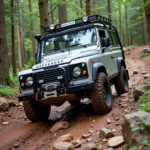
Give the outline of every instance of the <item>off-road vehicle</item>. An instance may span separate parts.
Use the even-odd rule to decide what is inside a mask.
[[[96,15],[92,16],[86,17],[61,24],[53,25],[52,24],[48,27],[44,28],[45,36],[36,35],[35,37],[38,43],[38,47],[36,57],[36,64],[31,69],[19,72],[18,76],[20,83],[20,92],[19,101],[23,101],[24,110],[29,120],[34,121],[43,121],[48,119],[52,105],[61,106],[66,100],[72,105],[79,104],[81,100],[86,97],[91,100],[94,110],[98,113],[108,113],[112,108],[112,96],[111,85],[114,85],[118,95],[128,92],[128,83],[129,77],[125,62],[125,58],[123,48],[116,28],[112,25],[111,20],[101,16]]]

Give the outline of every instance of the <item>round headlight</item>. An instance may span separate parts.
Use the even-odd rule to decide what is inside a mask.
[[[79,67],[75,67],[73,70],[73,75],[75,76],[79,76],[81,73],[81,68]]]
[[[33,83],[33,78],[32,77],[28,77],[26,80],[26,84],[27,86],[31,86]]]

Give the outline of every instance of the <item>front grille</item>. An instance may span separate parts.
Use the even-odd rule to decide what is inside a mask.
[[[40,72],[36,73],[34,77],[35,81],[35,84],[37,88],[41,88],[41,84],[40,83],[39,85],[39,80],[44,80],[44,83],[41,83],[43,84],[47,83],[58,82],[58,81],[57,77],[63,75],[64,77],[64,72],[62,68],[56,68],[54,69],[47,70]],[[69,70],[68,66],[64,67],[63,68],[64,68],[66,72],[67,79],[68,83],[70,81]],[[63,85],[65,84],[65,80],[64,78],[61,82],[62,86]]]

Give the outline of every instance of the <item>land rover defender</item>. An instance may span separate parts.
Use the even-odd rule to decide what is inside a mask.
[[[111,20],[101,16],[95,15],[91,16],[88,16],[72,21],[61,24],[54,25],[52,24],[48,27],[44,28],[44,36],[36,35],[35,37],[38,43],[38,47],[36,57],[36,64],[31,69],[19,72],[18,76],[20,83],[20,96],[18,97],[19,101],[23,101],[24,110],[28,119],[34,122],[47,120],[51,110],[51,105],[61,106],[66,100],[72,105],[79,104],[82,99],[87,98],[91,100],[94,109],[96,113],[108,113],[112,108],[112,95],[111,86],[114,85],[118,95],[128,92],[129,87],[128,82],[129,78],[128,71],[126,68],[125,57],[123,49],[116,27],[111,22]]]

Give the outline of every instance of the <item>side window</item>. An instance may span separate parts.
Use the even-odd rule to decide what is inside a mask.
[[[116,46],[114,47],[119,46],[119,42],[115,32],[111,32],[111,36],[113,41],[113,46]]]
[[[108,31],[108,35],[110,39],[110,43],[112,47],[115,47],[120,46],[118,39],[115,32],[112,31]]]
[[[113,46],[113,40],[111,34],[110,30],[109,32],[108,30],[108,36],[110,40],[110,45]]]
[[[104,41],[103,41],[106,36],[105,31],[101,30],[99,30],[100,43],[103,48],[104,46]]]

